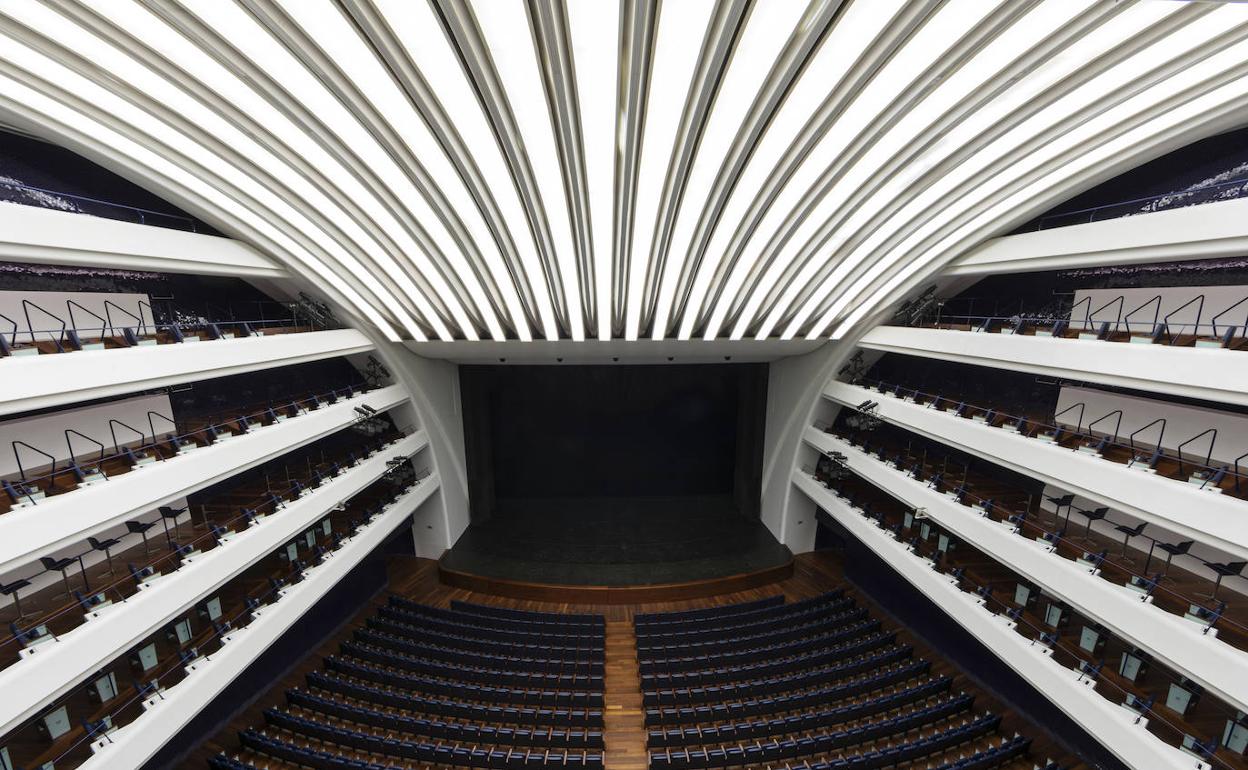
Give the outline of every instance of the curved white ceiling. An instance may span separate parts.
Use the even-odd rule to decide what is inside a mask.
[[[1140,0],[342,0],[0,0],[0,118],[87,153],[270,254],[395,339],[774,339],[838,337],[969,247],[1117,171],[1183,143],[1241,122],[1235,112],[1248,105],[1248,5]]]

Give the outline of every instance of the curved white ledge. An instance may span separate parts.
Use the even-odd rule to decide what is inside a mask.
[[[940,329],[880,326],[866,333],[858,344],[868,349],[1060,377],[1073,378],[1121,387],[1225,403],[1248,405],[1248,392],[1242,385],[1248,378],[1248,353],[1211,348],[1185,348],[1160,345],[1054,338]]]
[[[878,416],[908,430],[1125,513],[1240,558],[1248,558],[1248,502],[1231,496],[1208,492],[1188,483],[1130,469],[1126,466],[953,415],[955,414],[889,396],[882,397],[878,391],[833,381],[824,390],[825,397],[849,407],[869,399],[879,401]]]
[[[249,433],[149,465],[70,492],[40,500],[36,505],[0,515],[0,576],[34,561],[37,557],[67,546],[77,544],[92,535],[182,498],[188,494],[351,425],[359,417],[353,409],[363,403],[383,412],[408,400],[403,386],[395,385],[345,399],[272,425],[253,428]]]
[[[1100,695],[1086,678],[1054,661],[1049,650],[1015,632],[1009,619],[986,610],[982,599],[959,588],[954,580],[931,569],[930,564],[868,520],[808,475],[795,470],[792,477],[793,484],[912,584],[944,610],[952,619],[974,636],[1010,667],[1126,764],[1137,770],[1197,770],[1210,766],[1162,741],[1146,729],[1146,719],[1135,725],[1135,715]]]
[[[26,263],[81,266],[239,277],[266,278],[289,277],[285,269],[269,260],[248,244],[232,239],[12,203],[0,203],[0,259]]]
[[[145,703],[146,714],[95,743],[93,756],[80,766],[86,770],[140,767],[176,735],[181,728],[206,706],[343,577],[397,528],[403,525],[439,487],[439,477],[434,473],[388,507],[380,516],[329,556],[325,562],[310,569],[302,582],[283,590],[281,601],[261,609],[250,625],[224,635],[222,648],[207,659],[200,659],[191,664],[188,678]]]
[[[1234,257],[1248,253],[1248,199],[1238,199],[1005,236],[988,241],[959,258],[945,269],[945,274],[979,276],[997,273],[1065,269],[1081,267]]]
[[[845,453],[849,467],[858,475],[912,507],[925,509],[932,519],[966,543],[1002,562],[1085,616],[1097,620],[1121,638],[1145,650],[1176,671],[1196,681],[1211,694],[1241,711],[1248,711],[1248,654],[1221,641],[1213,634],[1203,634],[1203,626],[1141,601],[1141,594],[1095,576],[1076,563],[1051,553],[1048,547],[1014,534],[1014,526],[987,518],[840,439],[810,427],[805,440],[820,451],[833,450]]]
[[[283,510],[232,536],[229,541],[189,561],[177,571],[157,579],[123,603],[110,606],[94,618],[53,641],[42,644],[34,654],[0,671],[0,690],[7,696],[0,700],[0,734],[7,733],[90,675],[177,617],[257,561],[314,524],[338,504],[352,497],[387,472],[387,461],[396,455],[412,456],[428,444],[423,432],[419,430],[299,498],[286,504]]]
[[[141,346],[131,348],[0,358],[0,415],[46,408],[75,402],[108,397],[195,380],[208,379],[370,351],[374,345],[356,329],[340,329],[188,343]]]

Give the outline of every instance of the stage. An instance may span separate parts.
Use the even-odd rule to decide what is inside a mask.
[[[440,561],[441,570],[458,586],[468,577],[496,583],[613,588],[651,588],[710,583],[753,575],[751,585],[760,585],[761,575],[771,575],[764,583],[785,578],[791,569],[792,555],[761,523],[726,511],[723,499],[653,499],[527,502],[525,506],[470,527]],[[473,590],[484,590],[480,581]],[[689,595],[706,595],[701,590]]]

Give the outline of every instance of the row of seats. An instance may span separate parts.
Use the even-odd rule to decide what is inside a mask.
[[[603,723],[602,709],[575,709],[534,707],[481,703],[447,697],[432,697],[406,691],[386,689],[325,672],[310,672],[306,678],[308,687],[362,701],[391,706],[414,712],[468,720],[477,723],[528,725],[561,725],[571,727],[601,727]]]
[[[503,655],[472,650],[463,650],[449,646],[408,639],[404,636],[377,629],[355,629],[353,638],[362,643],[380,646],[428,659],[490,668],[508,669],[516,671],[531,671],[542,674],[587,674],[597,676],[603,676],[603,660],[569,660],[521,655]]]
[[[766,610],[746,616],[738,616],[715,625],[692,628],[678,627],[656,631],[654,626],[637,633],[638,651],[647,651],[657,646],[670,645],[684,645],[702,642],[716,642],[726,638],[735,638],[741,635],[759,634],[771,630],[780,630],[799,623],[833,614],[853,605],[852,599],[829,597],[808,603],[788,605],[783,608],[784,612],[774,612]]]
[[[474,701],[552,706],[601,707],[603,703],[602,693],[578,690],[495,686],[442,679],[437,677],[409,674],[387,668],[389,661],[388,656],[368,651],[361,651],[366,657],[357,659],[332,656],[325,659],[326,667],[348,676],[401,688],[442,695],[453,695]]]
[[[321,725],[307,720],[297,720],[281,726],[286,729],[295,728],[320,740],[364,752],[382,754],[441,765],[454,765],[505,770],[530,770],[534,768],[557,767],[579,770],[603,770],[602,752],[499,749],[480,747],[453,747],[442,744],[415,743]],[[343,757],[336,753],[306,747],[252,730],[240,732],[241,743],[251,750],[289,762],[318,769],[357,768],[361,770],[397,770],[401,765],[367,763]]]
[[[669,657],[649,658],[639,664],[641,675],[698,670],[708,668],[713,664],[728,665],[793,654],[819,648],[839,639],[843,639],[847,630],[864,625],[878,627],[879,621],[866,619],[867,613],[864,608],[858,608],[825,619],[816,623],[801,627],[802,634],[785,634],[781,641],[773,641],[774,637],[763,638],[766,643],[740,648],[736,644],[719,654],[698,648],[698,654]]]
[[[833,642],[813,651],[776,658],[761,657],[752,663],[701,670],[646,675],[641,677],[643,691],[703,686],[730,682],[753,681],[795,670],[814,668],[836,662],[891,643],[895,637],[894,631],[876,631],[879,621],[867,620],[856,624],[836,634]]]
[[[751,602],[745,602],[713,607],[681,611],[657,613],[641,613],[634,615],[634,624],[636,628],[654,625],[661,625],[733,616],[784,605],[786,598],[782,595],[776,595]]]
[[[380,609],[379,614],[387,618],[420,625],[434,631],[468,635],[481,639],[500,642],[535,644],[551,642],[563,647],[585,648],[603,651],[605,637],[601,634],[571,634],[563,635],[546,631],[534,631],[503,629],[475,624],[473,616],[459,616],[459,620],[449,619],[410,608],[391,605]]]
[[[523,656],[539,650],[544,657],[572,661],[601,662],[604,658],[604,649],[600,646],[566,646],[557,638],[546,642],[516,641],[485,639],[468,634],[447,632],[419,624],[417,619],[400,620],[402,612],[382,607],[377,617],[369,618],[366,623],[367,627],[413,640],[451,645],[458,649],[493,654]]]
[[[287,690],[286,701],[293,706],[330,715],[342,720],[401,732],[407,734],[470,743],[573,748],[603,748],[602,730],[572,729],[549,727],[539,728],[500,726],[489,724],[468,724],[416,717],[368,708],[299,690]]]
[[[833,601],[813,610],[807,610],[787,622],[771,623],[760,629],[740,630],[723,635],[691,640],[667,641],[670,637],[662,637],[663,641],[638,641],[638,655],[647,660],[658,659],[667,656],[686,656],[709,652],[739,650],[802,638],[840,620],[845,613],[854,610],[854,600],[847,598]]]
[[[927,674],[931,664],[924,660],[913,660],[900,665],[896,665],[848,681],[771,696],[730,701],[721,703],[646,708],[645,721],[646,726],[719,722],[793,711],[817,706],[881,689]]]
[[[908,645],[898,645],[833,664],[765,679],[716,685],[648,691],[643,693],[643,705],[650,706],[678,705],[763,697],[819,685],[845,678],[850,675],[873,670],[892,663],[910,658],[914,650]],[[865,651],[888,643],[891,639],[883,637],[865,640],[855,644]]]
[[[795,739],[777,740],[745,746],[731,746],[706,749],[667,749],[650,753],[650,768],[666,770],[692,770],[733,765],[771,763],[793,757],[826,753],[839,748],[905,732],[963,711],[969,708],[968,696],[961,696],[931,707],[849,730]],[[866,768],[889,767],[926,756],[991,733],[1000,725],[1000,716],[987,714],[970,721],[914,740],[831,761],[829,768]]]
[[[944,693],[949,690],[952,681],[947,677],[938,677],[906,688],[845,705],[813,711],[794,713],[779,717],[705,726],[679,727],[648,731],[647,745],[651,747],[683,746],[688,744],[736,741],[822,729],[852,720],[888,711]]]
[[[545,612],[498,607],[467,602],[459,600],[451,600],[451,610],[470,614],[506,618],[518,620],[535,620],[555,623],[588,625],[601,627],[605,628],[605,616],[592,614],[558,613]]]
[[[537,617],[514,618],[475,613],[451,609],[444,609],[420,604],[402,597],[392,595],[389,600],[391,606],[398,607],[427,618],[439,619],[468,623],[480,628],[508,631],[524,631],[559,635],[604,637],[605,632],[604,623],[552,620],[546,619],[544,613]]]
[[[341,645],[342,654],[362,660],[370,660],[396,669],[463,683],[499,683],[530,688],[558,688],[592,691],[602,691],[602,677],[537,673],[533,672],[454,665],[432,661],[400,653],[384,646],[348,641]]]

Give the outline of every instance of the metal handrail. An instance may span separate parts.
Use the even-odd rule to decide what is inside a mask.
[[[17,340],[18,326],[17,322],[10,318],[0,313],[0,318],[12,324],[12,343],[16,344]]]
[[[114,308],[137,321],[135,329],[137,333],[141,329],[146,330],[146,324],[143,318],[135,315],[116,303],[106,299],[104,302],[104,308],[108,317],[108,326],[110,333],[114,333],[115,329],[111,317],[110,307]]]
[[[1240,463],[1244,458],[1248,457],[1248,451],[1234,459],[1234,469],[1235,477],[1234,481],[1235,489],[1237,493],[1240,491]]]
[[[1169,321],[1172,316],[1195,302],[1199,302],[1196,320],[1193,326],[1193,334],[1199,334],[1200,318],[1203,313],[1203,309],[1205,298],[1205,294],[1201,294],[1173,310],[1164,317],[1162,323],[1169,340],[1173,343],[1173,336],[1170,331],[1170,325]]]
[[[1117,303],[1119,307],[1114,329],[1116,334],[1122,321],[1122,312],[1125,305],[1125,295],[1121,295],[1110,300],[1096,309],[1088,313],[1085,319],[1087,326],[1094,328],[1094,322],[1092,319],[1097,313],[1113,304]]]
[[[174,214],[86,196],[38,187],[14,181],[6,181],[0,184],[0,187],[16,188],[88,202],[130,211],[138,213],[142,223],[146,224],[146,215],[154,215],[174,220],[180,220],[190,224],[192,232],[197,232],[197,220],[184,215]]]
[[[1075,216],[1082,214],[1092,214],[1098,211],[1136,204],[1142,204],[1157,201],[1165,198],[1182,195],[1192,195],[1214,191],[1224,188],[1239,186],[1248,183],[1248,179],[1238,179],[1212,185],[1196,190],[1186,190],[1163,193],[1145,197],[1120,201],[1072,211],[1048,215],[1037,220],[1037,230],[1044,229],[1043,223],[1050,220]],[[1132,212],[1128,212],[1117,218],[1121,218],[1131,215]]]
[[[67,445],[69,456],[71,462],[76,462],[76,455],[73,449],[70,437],[71,433],[81,437],[99,446],[100,450],[99,458],[97,462],[102,463],[105,459],[105,445],[92,437],[73,429],[65,429],[64,433]]]
[[[1088,424],[1087,430],[1090,434],[1094,425],[1105,419],[1116,414],[1118,418],[1116,422],[1112,440],[1114,443],[1118,443],[1118,434],[1121,426],[1121,422],[1124,414],[1122,409],[1116,409]]]
[[[1154,315],[1154,319],[1151,328],[1155,329],[1157,325],[1161,307],[1162,296],[1159,294],[1124,315],[1123,319],[1126,325],[1127,332],[1131,333],[1130,324],[1130,317],[1140,310],[1151,304],[1155,304]]]
[[[1248,301],[1248,295],[1230,306],[1224,309],[1210,319],[1210,323],[1212,328],[1212,336],[1218,337],[1217,326],[1217,321],[1224,315],[1242,304]],[[1245,323],[1246,333],[1248,333],[1248,316],[1246,316]]]
[[[51,462],[51,469],[50,478],[54,479],[56,474],[56,458],[52,455],[26,442],[19,440],[13,440],[11,443],[11,448],[18,466],[20,476],[23,481],[27,481],[26,473],[21,461],[20,454],[16,451],[19,445],[27,448],[48,458]]]
[[[78,329],[73,313],[75,307],[91,315],[101,322],[100,333],[101,338],[103,338],[107,322],[105,318],[100,316],[74,300],[68,300],[66,301],[70,327],[77,333]]]
[[[114,449],[116,453],[121,454],[121,449],[115,431],[115,426],[119,425],[137,435],[140,440],[140,446],[142,446],[146,439],[146,435],[140,430],[136,429],[120,420],[112,419],[108,421],[111,436],[114,442]]]
[[[155,433],[153,417],[158,417],[172,425],[174,428],[175,437],[179,426],[173,418],[154,411],[149,410],[146,414],[151,432],[153,445],[157,442],[156,433]]]
[[[21,302],[26,319],[32,345],[38,342],[35,337],[35,330],[31,321],[29,309],[33,307],[61,324],[59,337],[54,341],[59,351],[63,352],[64,349],[62,344],[65,338],[65,333],[67,326],[65,321],[37,304],[27,299],[22,299]]]
[[[1057,418],[1077,407],[1079,408],[1079,417],[1077,423],[1077,432],[1082,433],[1082,423],[1085,412],[1086,406],[1085,402],[1078,402],[1054,414],[1053,418],[1055,423],[1057,422]]]
[[[1216,428],[1208,428],[1185,441],[1179,444],[1176,450],[1180,473],[1184,473],[1183,458],[1182,450],[1185,446],[1207,434],[1212,433],[1204,464],[1205,467],[1210,467],[1210,463],[1213,449],[1215,445],[1218,432]]]
[[[1159,450],[1162,446],[1162,442],[1167,421],[1165,418],[1157,418],[1133,432],[1129,436],[1129,443],[1134,454],[1136,447],[1134,441],[1135,436],[1139,433],[1161,422],[1161,428],[1156,445]]]

